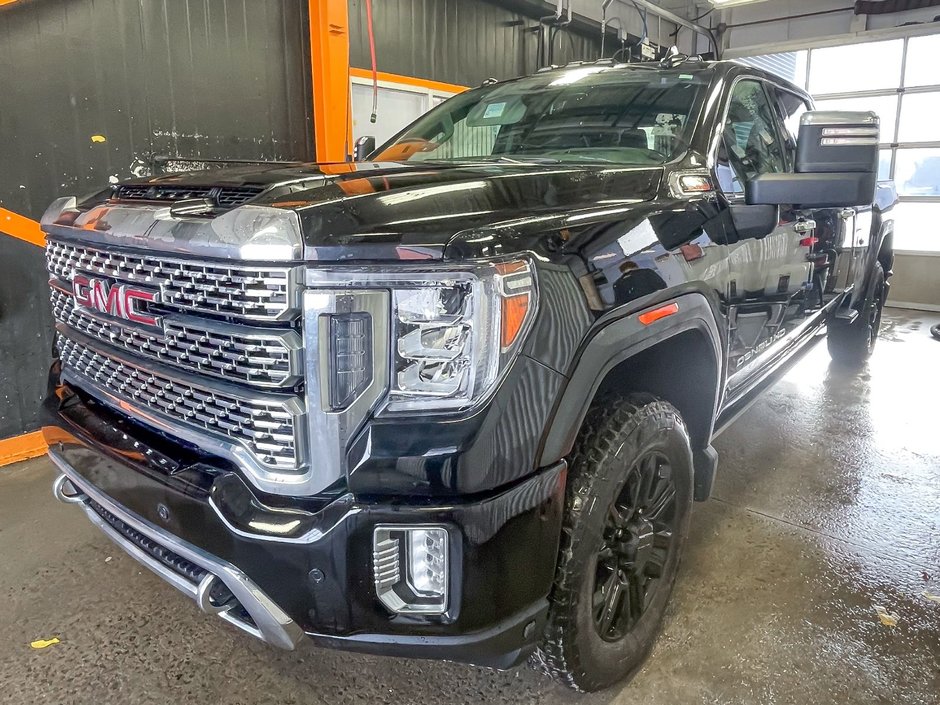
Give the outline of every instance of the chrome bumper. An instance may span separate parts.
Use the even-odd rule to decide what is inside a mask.
[[[63,474],[57,477],[53,484],[54,496],[62,502],[81,505],[91,521],[133,558],[195,601],[204,612],[217,615],[230,624],[268,643],[283,649],[293,649],[305,632],[294,621],[239,569],[131,513],[85,481],[58,452],[50,448],[49,457]],[[173,570],[120,532],[95,509],[93,502],[148,541],[201,569],[205,574],[197,581],[182,571]]]

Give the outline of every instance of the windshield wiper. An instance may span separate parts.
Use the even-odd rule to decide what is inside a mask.
[[[494,155],[487,157],[479,157],[478,161],[493,162],[507,164],[527,165],[528,164],[556,164],[561,163],[561,159],[546,157],[528,157],[520,158],[503,155]]]

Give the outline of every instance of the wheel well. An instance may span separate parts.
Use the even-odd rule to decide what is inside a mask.
[[[642,351],[617,365],[606,374],[591,404],[602,403],[605,398],[617,394],[644,392],[652,394],[670,403],[678,409],[690,432],[693,449],[703,448],[709,444],[713,428],[716,399],[719,387],[719,366],[712,346],[703,334],[690,330],[679,334]]]

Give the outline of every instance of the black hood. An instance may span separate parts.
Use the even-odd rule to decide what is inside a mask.
[[[663,167],[626,167],[603,165],[473,163],[469,164],[415,163],[370,163],[230,168],[141,179],[127,183],[175,186],[265,187],[263,192],[249,203],[295,210],[301,220],[307,258],[322,260],[371,259],[440,259],[456,236],[465,241],[482,232],[491,240],[501,240],[505,250],[518,248],[512,239],[520,229],[530,233],[535,222],[561,219],[567,214],[614,208],[654,198],[662,176]]]

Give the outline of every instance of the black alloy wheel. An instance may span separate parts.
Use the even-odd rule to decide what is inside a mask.
[[[601,638],[608,642],[618,641],[636,625],[648,605],[653,593],[658,587],[671,552],[675,550],[676,488],[672,478],[672,469],[668,459],[659,451],[651,451],[636,461],[619,496],[610,506],[604,530],[604,542],[597,556],[593,599],[594,623]]]
[[[555,577],[546,624],[533,664],[544,672],[578,691],[596,691],[630,677],[641,665],[658,634],[678,571],[681,549],[688,532],[693,492],[692,448],[689,433],[676,407],[647,393],[605,398],[594,406],[585,420],[569,462],[565,513]]]

